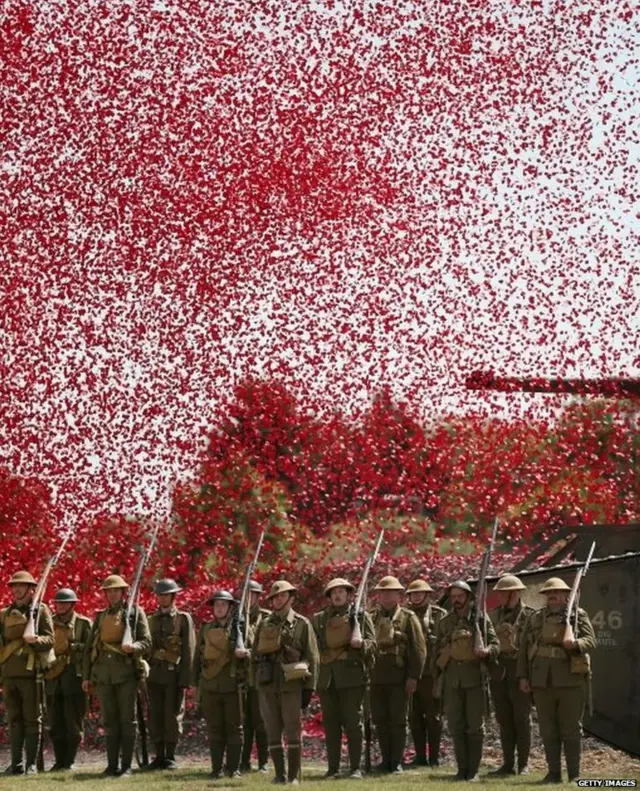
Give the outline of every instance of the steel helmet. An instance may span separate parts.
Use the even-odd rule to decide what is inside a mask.
[[[405,592],[408,595],[414,593],[425,592],[423,593],[433,592],[433,588],[426,581],[421,579],[418,579],[411,582],[407,588]]]
[[[508,574],[503,576],[499,579],[494,587],[494,591],[503,591],[508,592],[520,590],[525,590],[526,588],[519,578],[514,575]]]
[[[36,580],[33,577],[28,571],[21,570],[13,574],[8,584],[11,586],[17,584],[26,584],[36,586],[37,584]]]
[[[126,589],[130,587],[126,581],[119,575],[114,574],[107,577],[101,586],[102,590],[121,589]]]
[[[541,587],[539,592],[544,594],[553,591],[569,591],[572,589],[561,579],[556,577],[552,577],[545,582]]]
[[[270,599],[276,596],[281,593],[286,592],[295,593],[298,589],[286,580],[279,580],[274,582],[269,593],[267,598]]]
[[[377,585],[372,589],[375,591],[404,591],[405,589],[397,578],[389,575],[382,578]]]
[[[466,592],[472,595],[473,592],[470,586],[464,581],[460,580],[457,580],[449,585],[449,591],[450,593],[452,588],[457,588]]]
[[[213,603],[217,601],[223,601],[228,602],[232,604],[237,604],[237,600],[233,597],[232,593],[227,590],[218,590],[209,598],[208,602]]]
[[[338,588],[344,588],[348,591],[355,591],[355,586],[347,580],[343,578],[334,578],[327,584],[324,590],[324,595],[328,596],[331,590]]]
[[[154,594],[157,595],[175,594],[181,592],[182,588],[172,579],[165,578],[157,581],[154,586]]]
[[[70,603],[77,602],[78,598],[76,594],[72,589],[68,588],[60,588],[56,593],[53,599],[54,602],[65,603]]]

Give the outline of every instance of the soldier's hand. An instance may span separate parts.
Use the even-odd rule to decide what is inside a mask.
[[[352,639],[350,643],[351,648],[356,649],[361,649],[363,645],[363,641],[360,639]]]
[[[134,650],[134,649],[133,645],[125,644],[123,643],[121,647],[123,652],[127,654],[132,654]]]
[[[417,680],[412,678],[408,678],[405,684],[405,690],[408,695],[412,695],[416,692],[418,684]]]
[[[562,642],[562,647],[567,651],[575,651],[578,647],[578,643],[574,638],[572,634],[571,637],[565,637]]]
[[[520,691],[526,694],[530,694],[531,692],[531,687],[530,683],[528,679],[522,678],[519,682],[519,687]]]
[[[36,643],[37,637],[34,635],[29,635],[31,636],[23,637],[24,642],[28,644],[32,644]]]
[[[249,652],[246,648],[244,649],[236,648],[234,652],[236,658],[241,659],[243,659],[249,656]]]
[[[474,654],[477,659],[485,659],[489,656],[490,652],[487,648],[476,648],[478,649],[474,649]]]

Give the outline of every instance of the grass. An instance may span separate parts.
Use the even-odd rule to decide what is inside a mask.
[[[72,773],[50,774],[26,777],[9,777],[0,775],[0,788],[28,788],[40,791],[62,791],[67,785],[80,791],[98,788],[102,791],[113,791],[124,787],[144,791],[176,791],[183,787],[192,791],[210,791],[215,788],[228,790],[246,788],[255,791],[265,791],[275,787],[271,784],[272,772],[266,776],[255,773],[231,780],[226,778],[214,781],[207,776],[209,769],[205,763],[191,764],[172,772],[134,773],[133,777],[123,780],[102,778],[100,774],[102,767],[95,764],[85,766]],[[397,791],[417,791],[427,783],[430,791],[449,791],[453,788],[468,787],[452,783],[453,769],[429,769],[407,770],[402,777],[373,776],[361,781],[335,780],[322,781],[325,767],[317,763],[304,766],[302,784],[310,788],[317,784],[324,789],[358,787],[366,788],[374,787],[379,791],[386,789]],[[488,791],[502,791],[517,786],[524,791],[535,786],[543,777],[543,773],[535,773],[525,776],[495,780],[485,776],[486,770],[481,775],[481,782],[475,786]],[[601,776],[612,778],[617,774],[615,768],[604,771]],[[598,777],[592,773],[585,773],[584,777]]]

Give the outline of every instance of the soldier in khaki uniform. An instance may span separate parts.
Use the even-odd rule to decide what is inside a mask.
[[[406,739],[407,715],[410,697],[415,694],[422,674],[427,656],[427,649],[420,621],[413,611],[400,605],[404,588],[394,576],[383,577],[374,589],[378,596],[379,604],[372,617],[377,647],[377,657],[371,676],[371,690],[370,694],[372,719],[376,729],[382,760],[377,770],[396,774],[403,773],[402,765]]]
[[[53,662],[53,627],[51,613],[43,603],[36,614],[37,626],[35,636],[24,636],[29,611],[37,583],[28,571],[17,571],[9,582],[14,601],[0,612],[0,627],[3,698],[9,727],[11,754],[11,763],[6,772],[12,774],[33,774],[37,772],[36,763],[40,744],[42,717],[40,696],[43,690],[37,679],[38,674]],[[23,747],[26,753],[26,769],[23,763]]]
[[[76,755],[83,735],[83,723],[86,710],[86,697],[82,688],[83,655],[90,636],[92,624],[91,620],[74,612],[78,597],[72,589],[62,588],[55,595],[53,600],[55,613],[53,617],[55,662],[45,673],[49,732],[54,751],[55,761],[51,771],[73,769]]]
[[[130,775],[137,731],[136,708],[138,684],[144,674],[143,659],[151,649],[151,637],[146,616],[142,609],[136,605],[132,614],[131,632],[133,639],[132,645],[124,644],[126,609],[125,593],[129,586],[120,575],[109,575],[101,586],[109,606],[97,613],[83,659],[83,690],[89,694],[93,683],[100,702],[105,732],[108,764],[104,771],[104,775],[125,777]]]
[[[260,711],[257,690],[251,673],[249,672],[246,686],[244,716],[244,740],[240,768],[241,772],[251,772],[251,755],[254,738],[256,743],[258,762],[258,770],[263,773],[267,773],[268,753],[268,744],[266,730]],[[259,603],[263,588],[258,582],[251,580],[249,586],[250,595],[248,618],[245,643],[246,648],[250,650],[254,642],[256,632],[261,621],[270,614],[268,610],[261,608]]]
[[[518,656],[517,671],[522,692],[528,695],[532,690],[548,767],[545,782],[561,783],[561,754],[563,744],[569,783],[580,776],[582,720],[590,675],[590,657],[588,652],[596,647],[596,637],[587,613],[581,608],[577,608],[577,623],[567,630],[563,619],[571,589],[560,578],[550,578],[539,591],[546,596],[546,606],[532,614],[525,625]]]
[[[521,602],[521,591],[526,588],[515,575],[505,575],[499,579],[494,588],[499,597],[500,606],[489,613],[498,638],[500,649],[497,665],[492,668],[490,685],[496,718],[499,725],[503,759],[502,766],[489,774],[495,776],[515,775],[515,755],[516,747],[518,757],[517,774],[527,774],[531,739],[531,696],[520,691],[517,675],[517,656],[525,623],[534,610]]]
[[[453,610],[438,622],[433,668],[437,672],[436,683],[443,696],[444,710],[453,744],[457,767],[456,780],[479,781],[478,771],[482,755],[484,730],[485,702],[485,662],[496,663],[499,650],[499,644],[490,620],[481,618],[480,628],[486,635],[484,648],[473,648],[476,629],[472,607],[473,595],[470,587],[463,581],[456,581],[448,589]]]
[[[442,727],[440,708],[440,701],[434,697],[434,677],[431,670],[431,663],[427,660],[413,700],[410,717],[410,726],[416,755],[412,765],[438,767]],[[433,655],[436,627],[441,618],[446,614],[446,610],[434,604],[429,600],[433,590],[426,580],[419,579],[410,583],[406,591],[410,608],[415,612],[421,623],[429,657]],[[427,740],[429,747],[429,754],[427,762]]]
[[[352,632],[352,616],[349,599],[355,587],[345,579],[337,578],[329,582],[324,592],[330,601],[328,606],[313,616],[313,624],[320,652],[320,663],[318,689],[322,710],[325,733],[328,764],[327,778],[339,777],[342,739],[343,731],[347,738],[349,761],[349,778],[362,779],[361,764],[363,732],[363,704],[366,681],[375,651],[375,641],[372,621],[366,613],[359,628],[363,639],[354,639]]]
[[[155,584],[154,590],[158,603],[158,608],[149,618],[152,646],[149,662],[150,667],[147,685],[149,700],[149,728],[151,739],[155,743],[156,755],[148,769],[176,769],[175,751],[178,740],[182,732],[185,692],[191,683],[195,646],[195,633],[191,617],[187,612],[179,611],[175,604],[175,597],[182,590],[173,579],[162,579]]]
[[[234,614],[236,601],[230,592],[221,589],[215,593],[208,602],[213,605],[213,619],[201,625],[197,639],[194,666],[194,683],[197,688],[201,709],[207,723],[212,769],[211,776],[215,779],[223,776],[223,760],[226,752],[226,769],[230,777],[240,776],[239,767],[243,736],[242,715],[242,685],[245,675],[245,666],[249,651],[235,647],[236,636],[234,632]]]
[[[317,644],[313,628],[308,620],[293,610],[292,605],[296,588],[284,579],[273,584],[268,598],[272,608],[271,614],[262,620],[257,630],[252,651],[252,668],[258,691],[261,712],[266,727],[270,751],[276,774],[274,782],[282,784],[286,782],[284,753],[282,741],[283,731],[287,740],[288,783],[297,784],[301,766],[301,710],[307,708],[316,687],[319,658]]]

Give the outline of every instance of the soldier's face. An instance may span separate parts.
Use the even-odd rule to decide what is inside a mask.
[[[381,606],[386,610],[390,610],[396,607],[400,603],[402,595],[400,591],[389,590],[387,591],[382,591],[379,593]]]
[[[286,607],[290,600],[290,592],[282,592],[272,597],[271,601],[272,605],[272,609],[277,612],[281,611]]]
[[[63,617],[69,614],[74,607],[74,603],[70,602],[54,602],[54,610],[56,615]]]
[[[257,607],[259,603],[260,595],[258,592],[251,591],[249,595],[250,597],[249,602],[250,609],[253,609]]]
[[[33,590],[32,586],[22,583],[18,583],[11,586],[12,596],[13,594],[14,601],[20,603],[28,600],[31,598],[30,594],[32,594]]]
[[[465,591],[458,588],[452,588],[450,593],[450,597],[452,605],[455,611],[458,612],[463,611],[468,601],[468,593]]]
[[[520,600],[520,593],[517,591],[497,591],[499,606],[503,608],[513,609],[517,605]]]
[[[547,606],[551,611],[557,612],[565,609],[569,596],[569,592],[565,591],[550,591],[547,595]]]
[[[408,598],[411,605],[418,607],[423,605],[426,601],[429,593],[422,591],[418,591],[409,594]]]
[[[161,594],[157,595],[157,599],[158,605],[161,609],[167,609],[171,607],[173,600],[174,594]]]
[[[109,606],[113,607],[122,602],[124,594],[124,590],[120,588],[115,589],[109,589],[105,591],[105,595],[108,602]]]
[[[215,601],[213,606],[214,614],[217,620],[224,621],[227,617],[229,613],[231,604],[230,602],[218,600],[219,601]]]
[[[331,603],[334,607],[339,607],[343,606],[347,603],[348,599],[348,592],[346,588],[342,587],[336,587],[329,592],[329,596]]]

